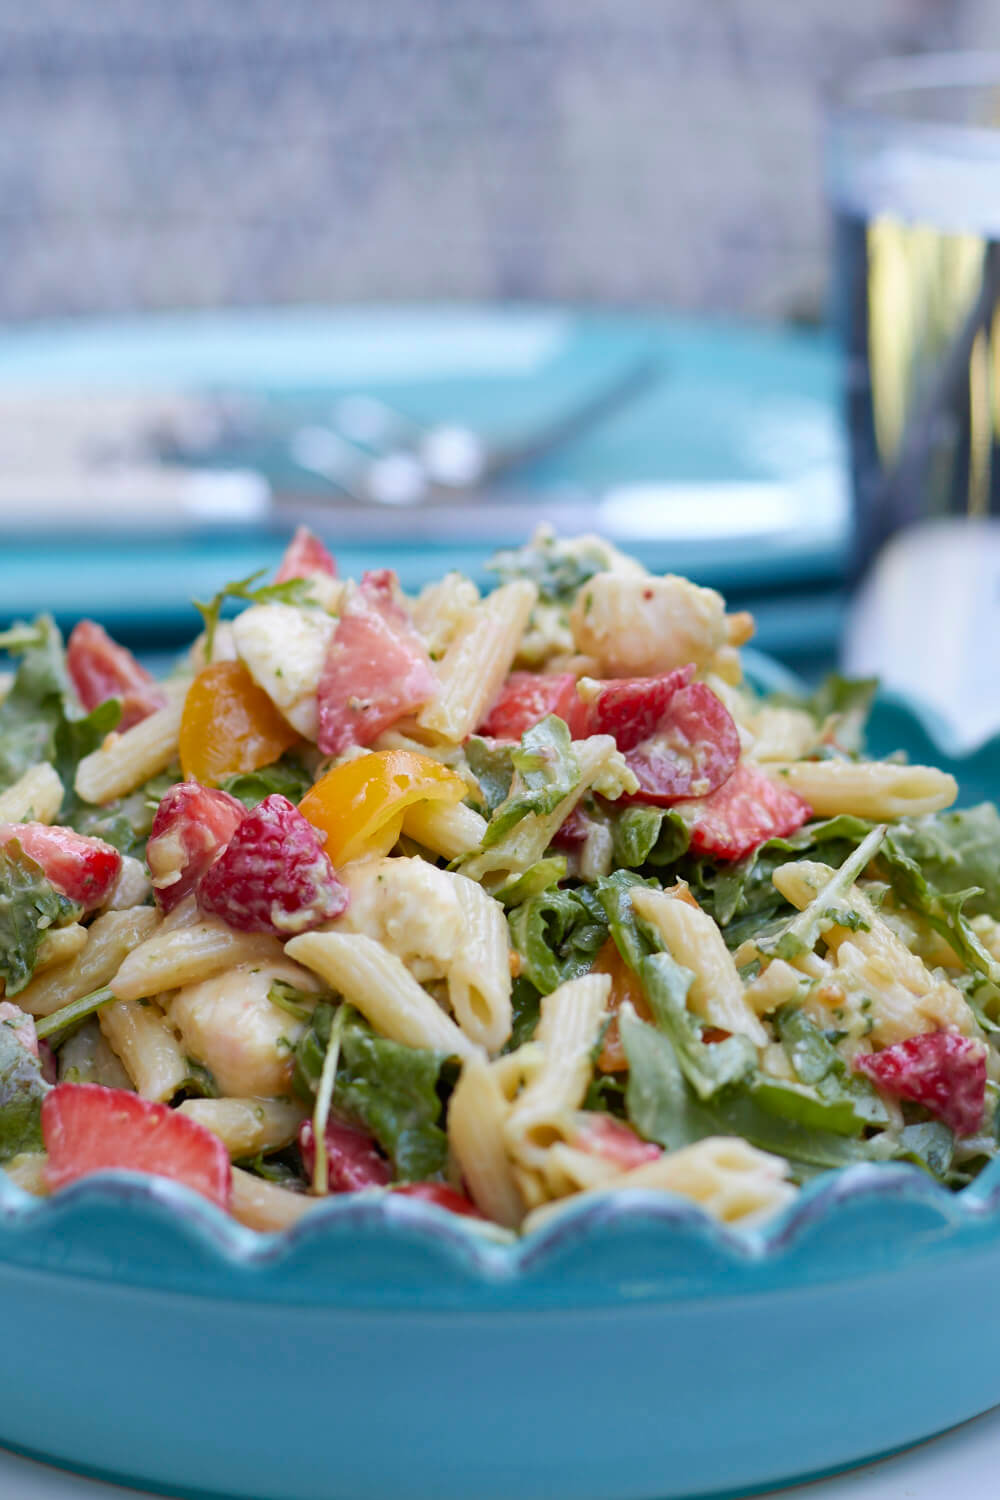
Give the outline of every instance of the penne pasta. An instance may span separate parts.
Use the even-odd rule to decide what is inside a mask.
[[[669,892],[637,887],[631,893],[633,911],[660,934],[668,951],[679,964],[690,970],[694,977],[687,998],[689,1008],[707,1022],[726,1031],[747,1036],[757,1047],[766,1045],[768,1038],[765,1029],[746,999],[742,981],[720,931],[710,916],[694,903]]]
[[[281,944],[269,935],[239,933],[217,918],[203,918],[189,925],[164,927],[134,949],[109,979],[115,994],[121,999],[140,999],[205,980],[225,969],[256,961],[281,960]]]
[[[525,580],[503,586],[469,609],[450,642],[438,666],[439,689],[434,698],[417,714],[417,724],[448,741],[458,744],[474,731],[497,694],[516,656],[521,638],[537,596],[536,586]]]
[[[119,912],[110,912],[98,917],[86,931],[84,947],[76,956],[43,971],[16,997],[20,1007],[36,1017],[45,1017],[65,1005],[107,985],[117,973],[127,955],[154,932],[161,920],[153,908],[141,907]],[[56,932],[49,935],[55,941]]]
[[[190,1067],[182,1047],[159,1006],[150,1000],[118,1000],[102,1006],[98,1014],[101,1031],[125,1069],[139,1096],[162,1102],[171,1099],[190,1075]]]
[[[511,979],[509,934],[503,909],[481,886],[461,875],[452,875],[460,916],[460,929],[453,957],[448,970],[448,993],[454,1015],[467,1036],[491,1054],[497,1053],[511,1034]]]
[[[238,1159],[284,1148],[295,1140],[307,1112],[298,1102],[287,1099],[221,1097],[185,1100],[178,1107],[179,1111],[210,1130],[222,1140],[231,1157]]]
[[[931,813],[950,807],[957,795],[957,784],[953,776],[935,767],[892,763],[828,759],[820,761],[766,762],[760,768],[778,784],[790,788],[806,801],[816,816],[824,818],[847,814],[878,822]]]
[[[177,754],[182,712],[190,680],[185,678],[166,682],[161,685],[168,698],[167,704],[122,733],[109,735],[103,744],[80,761],[74,783],[76,794],[89,803],[102,804],[131,792],[168,767]]]
[[[451,804],[438,801],[424,801],[406,811],[403,821],[403,833],[428,850],[448,860],[453,860],[470,853],[479,847],[487,827],[486,820],[477,812],[463,803]]]
[[[516,1227],[523,1216],[524,1206],[507,1154],[504,1137],[504,1126],[510,1107],[495,1065],[487,1065],[482,1059],[471,1057],[464,1062],[460,1078],[450,1101],[447,1120],[449,1144],[452,1156],[474,1202],[490,1218],[508,1227]]]
[[[233,1217],[251,1229],[263,1232],[275,1232],[292,1227],[323,1200],[298,1192],[291,1191],[235,1166],[232,1170],[232,1199],[231,1210]]]
[[[63,784],[54,767],[46,761],[29,769],[16,781],[0,794],[0,822],[25,822],[30,821],[52,824],[58,815],[64,796]]]
[[[363,935],[328,932],[303,934],[286,943],[286,953],[297,962],[311,969],[360,1011],[377,1031],[386,1037],[409,1046],[438,1050],[452,1057],[480,1056],[480,1050],[411,975],[402,961],[376,941]]]

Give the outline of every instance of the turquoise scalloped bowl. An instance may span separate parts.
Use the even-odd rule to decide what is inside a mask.
[[[728,1232],[686,1202],[643,1192],[579,1204],[519,1243],[496,1243],[465,1222],[413,1199],[332,1199],[285,1236],[257,1236],[180,1186],[123,1173],[102,1174],[43,1202],[29,1198],[0,1175],[0,1285],[8,1353],[0,1380],[0,1441],[69,1467],[179,1494],[285,1500],[658,1500],[744,1494],[857,1463],[935,1434],[1000,1402],[1000,1162],[959,1195],[950,1195],[912,1166],[858,1166],[815,1180],[781,1216],[757,1232]],[[875,739],[941,760],[929,723],[904,705],[885,701],[874,715]],[[968,801],[1000,785],[1000,739],[957,766]]]

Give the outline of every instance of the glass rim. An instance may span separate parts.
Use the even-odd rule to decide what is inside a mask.
[[[1000,150],[1000,121],[995,125],[971,123],[922,114],[919,109],[899,111],[888,107],[892,101],[911,96],[916,100],[990,88],[1000,89],[1000,51],[952,51],[879,59],[852,73],[831,98],[827,123],[835,134],[838,129],[861,126],[889,136],[896,134],[937,144],[946,149]]]

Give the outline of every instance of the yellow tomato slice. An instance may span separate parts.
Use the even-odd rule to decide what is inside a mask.
[[[308,792],[299,805],[300,811],[315,827],[328,835],[325,850],[336,867],[363,856],[387,854],[399,837],[405,809],[424,800],[458,803],[466,796],[468,788],[460,776],[429,757],[405,750],[386,750],[364,755],[331,769]]]
[[[180,762],[185,776],[212,786],[230,773],[255,771],[272,763],[301,738],[281,715],[265,692],[255,683],[243,662],[223,661],[205,666],[193,680],[185,701],[179,739]]]

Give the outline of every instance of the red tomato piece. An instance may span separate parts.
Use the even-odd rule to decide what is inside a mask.
[[[314,574],[324,574],[330,577],[336,577],[337,572],[335,560],[320,539],[304,525],[300,525],[295,532],[283,556],[275,577],[275,583],[282,583],[295,579],[306,578]]]
[[[578,804],[570,813],[557,830],[552,839],[552,847],[568,851],[576,850],[585,842],[594,822]]]
[[[643,1140],[629,1125],[612,1116],[596,1112],[587,1112],[578,1116],[573,1144],[591,1154],[607,1158],[625,1171],[656,1159],[662,1154],[661,1147]]]
[[[691,831],[690,850],[725,860],[738,860],[770,838],[788,836],[812,816],[811,808],[795,792],[772,781],[756,767],[744,762],[739,764],[724,784],[707,797],[677,804],[677,809],[687,817]]]
[[[437,680],[425,647],[398,598],[398,582],[389,569],[365,574],[358,589],[350,596],[331,639],[318,687],[319,747],[324,754],[339,754],[354,745],[367,746],[385,729],[426,702],[436,690]]]
[[[58,891],[87,910],[95,909],[106,901],[121,869],[122,858],[119,852],[99,838],[81,835],[70,829],[30,822],[0,824],[0,847],[16,838],[25,853],[40,866],[45,876]]]
[[[164,912],[169,912],[193,890],[202,876],[226,846],[246,814],[246,808],[238,799],[224,791],[203,786],[195,781],[186,781],[171,787],[161,801],[154,817],[146,855],[158,904]]]
[[[66,658],[67,670],[80,703],[87,712],[113,697],[122,700],[122,715],[117,728],[123,732],[165,705],[166,697],[153,678],[128,649],[115,642],[100,625],[88,618],[77,623],[69,637]]]
[[[581,709],[577,737],[596,734],[609,734],[614,737],[619,750],[624,754],[656,734],[677,692],[689,684],[695,672],[692,664],[658,677],[611,679],[602,682],[598,695]]]
[[[331,1193],[353,1192],[371,1186],[386,1186],[392,1180],[393,1170],[391,1164],[379,1151],[372,1137],[364,1129],[331,1115],[324,1131],[328,1168],[328,1186]],[[315,1138],[312,1121],[306,1119],[300,1128],[299,1145],[307,1175],[311,1181],[315,1166]]]
[[[401,1184],[395,1187],[393,1191],[404,1196],[415,1198],[432,1204],[457,1214],[482,1219],[486,1216],[463,1194],[445,1184],[434,1182],[415,1182]]]
[[[914,1036],[875,1053],[857,1054],[853,1061],[853,1068],[870,1078],[879,1089],[895,1097],[921,1104],[961,1137],[977,1134],[983,1123],[986,1081],[986,1053],[983,1044],[954,1033],[936,1032]]]
[[[204,1126],[163,1104],[147,1100],[132,1092],[90,1084],[61,1083],[45,1096],[41,1108],[41,1128],[48,1159],[43,1172],[48,1189],[55,1191],[93,1172],[117,1168],[141,1172],[182,1182],[226,1210],[230,1207],[232,1177],[228,1154],[221,1140]]]
[[[200,879],[197,888],[197,901],[203,910],[216,914],[236,930],[267,933],[284,938],[310,930],[342,914],[350,899],[322,846],[322,836],[286,797],[274,793],[244,815],[225,849]]]
[[[507,678],[496,700],[477,731],[481,735],[500,740],[520,741],[522,734],[550,714],[555,714],[571,726],[581,705],[577,694],[575,677],[568,673],[546,675],[527,672],[513,672]]]

